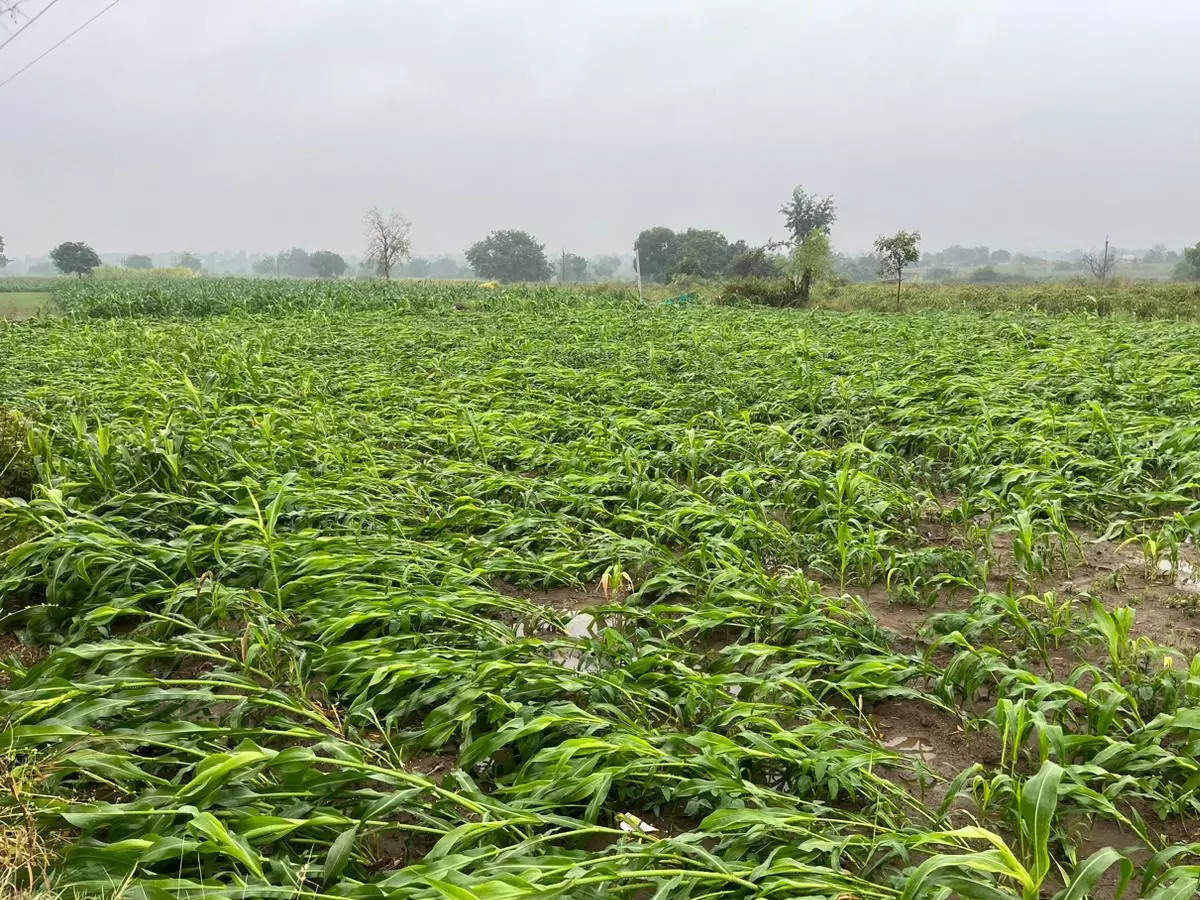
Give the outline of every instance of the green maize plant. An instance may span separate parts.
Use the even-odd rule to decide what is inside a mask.
[[[1200,882],[1200,660],[1180,604],[1200,513],[1200,326],[1140,289],[1097,314],[1052,297],[1045,304],[913,289],[914,315],[699,304],[642,305],[633,291],[529,285],[153,278],[56,282],[56,316],[0,326],[1,468],[0,585],[0,894],[32,898],[400,900],[442,898],[1002,898],[1191,897]],[[1122,539],[1151,534],[1173,572],[1146,572]]]

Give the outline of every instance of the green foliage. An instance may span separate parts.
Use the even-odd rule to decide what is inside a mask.
[[[669,282],[683,278],[712,279],[731,273],[736,259],[749,253],[744,242],[740,241],[731,244],[720,231],[690,228],[678,234],[663,226],[642,231],[635,242],[635,248],[640,256],[643,278],[650,281]]]
[[[582,282],[588,280],[588,262],[584,257],[571,253],[565,253],[560,258],[559,273],[559,281],[563,283],[570,282]]]
[[[1005,282],[1006,278],[990,266],[985,266],[972,271],[967,278],[968,282],[976,284],[995,284]]]
[[[731,265],[733,257],[733,249],[724,235],[714,230],[691,228],[675,236],[674,249],[676,257],[667,273],[669,278],[678,275],[706,278],[714,278],[725,274]]]
[[[136,270],[149,270],[154,268],[152,260],[150,256],[142,254],[131,254],[123,260],[122,265],[126,268]]]
[[[36,479],[36,472],[29,446],[29,421],[16,410],[0,406],[0,497],[14,497],[29,499],[32,494],[32,487]]]
[[[1077,281],[1012,283],[1006,280],[996,284],[935,284],[911,283],[906,287],[905,306],[911,310],[938,310],[972,312],[1008,312],[1020,310],[1093,316],[1123,315],[1140,319],[1159,318],[1200,319],[1200,285],[1193,283],[1134,282],[1110,283],[1099,291],[1094,283]],[[839,289],[837,296],[822,302],[840,309],[871,311],[889,311],[895,308],[895,289],[879,283],[847,285]]]
[[[310,255],[303,249],[296,246],[287,251],[281,251],[276,258],[276,263],[278,274],[295,278],[304,278],[311,277],[314,273]]]
[[[1196,281],[1200,279],[1200,241],[1193,247],[1184,249],[1182,258],[1177,264],[1173,272],[1173,277],[1178,280]]]
[[[198,272],[192,269],[178,266],[162,268],[142,269],[133,269],[121,266],[101,265],[92,270],[91,277],[96,280],[111,281],[136,281],[159,278],[195,278],[199,276]]]
[[[538,243],[526,232],[514,230],[492,231],[487,237],[473,245],[466,252],[466,258],[477,276],[484,279],[507,282],[544,281],[550,277],[551,269],[544,252],[544,245]]]
[[[901,279],[904,268],[914,264],[920,259],[919,245],[920,239],[919,231],[908,232],[902,230],[890,236],[879,236],[873,245],[880,265],[880,274],[885,277]]]
[[[347,270],[347,264],[341,255],[335,252],[327,250],[319,250],[309,256],[308,263],[313,273],[322,278],[338,278]]]
[[[190,318],[238,312],[282,314],[304,310],[321,310],[331,313],[348,310],[424,308],[435,303],[451,304],[448,300],[458,288],[451,286],[428,286],[408,282],[388,283],[373,281],[325,281],[284,279],[197,278],[159,277],[156,272],[143,278],[109,281],[81,281],[61,279],[55,282],[56,305],[63,313],[76,318],[103,318],[115,316],[163,316]]]
[[[647,281],[665,282],[669,280],[678,259],[678,253],[676,235],[671,229],[661,226],[658,226],[641,231],[633,244],[640,264],[642,278]]]
[[[795,284],[791,279],[777,278],[741,278],[725,281],[717,298],[718,303],[726,304],[744,302],[768,306],[798,306],[803,304]]]
[[[179,268],[185,268],[199,273],[203,267],[202,262],[199,257],[189,251],[184,251],[180,256],[176,264]]]
[[[607,254],[593,258],[590,263],[591,268],[598,280],[603,281],[611,280],[616,274],[621,267],[622,261],[619,256],[612,254]]]
[[[278,275],[278,259],[275,255],[256,260],[251,265],[251,270],[253,274],[266,277]]]
[[[101,263],[99,256],[90,246],[81,242],[64,242],[50,251],[50,258],[59,271],[65,274],[75,274],[81,277],[88,274]]]
[[[986,266],[993,262],[1003,262],[1007,257],[1007,251],[998,251],[994,253],[986,246],[964,247],[960,245],[954,245],[943,250],[934,252],[926,252],[922,257],[922,262],[929,265],[937,265],[953,268]]]
[[[1195,322],[936,308],[919,316],[637,302],[635,295],[594,288],[190,278],[65,284],[69,318],[0,328],[0,391],[39,426],[22,438],[39,466],[36,497],[0,503],[4,638],[41,652],[0,659],[0,761],[9,782],[0,818],[54,841],[44,887],[54,896],[377,898],[482,897],[960,897],[1083,900],[1106,878],[1145,897],[1187,896],[1196,889],[1195,847],[1163,841],[1152,815],[1200,815],[1200,664],[1150,647],[1118,603],[1073,612],[1065,597],[997,588],[992,546],[1012,534],[1029,575],[1061,565],[1058,540],[1079,527],[1154,535],[1153,554],[1194,539],[1200,517],[1197,404],[1200,325]],[[956,587],[968,603],[949,602],[924,653],[877,622],[886,602]],[[1001,749],[960,772],[903,748],[920,722],[965,744],[984,734]],[[1145,842],[1136,871],[1121,847],[1084,851],[1092,822]],[[966,546],[932,543],[931,524],[964,526]],[[1050,652],[1080,638],[1078,658]]]
[[[730,274],[737,278],[772,278],[779,275],[779,267],[776,257],[772,256],[765,247],[758,247],[739,254],[733,258],[729,268]]]
[[[5,268],[10,261],[4,253],[5,245],[3,236],[0,234],[0,269]]]
[[[838,253],[833,256],[834,276],[847,282],[857,283],[877,281],[878,276],[878,261],[872,254],[862,254],[856,257],[851,257]]]
[[[59,276],[24,276],[22,277],[6,277],[0,280],[0,293],[39,293],[51,291],[61,284],[64,280]]]
[[[814,228],[792,250],[787,265],[788,271],[801,301],[806,303],[810,298],[810,291],[814,284],[827,281],[833,277],[834,260],[830,245],[828,234],[818,228]]]
[[[831,196],[821,199],[806,192],[800,185],[793,189],[791,197],[780,209],[785,218],[785,223],[793,244],[800,244],[815,230],[827,235],[836,217],[835,206]]]

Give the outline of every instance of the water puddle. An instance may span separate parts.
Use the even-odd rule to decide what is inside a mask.
[[[566,623],[565,628],[566,634],[570,637],[578,639],[588,637],[593,624],[596,620],[594,616],[585,612],[581,612],[574,616]]]
[[[605,626],[604,619],[587,612],[580,612],[568,620],[563,627],[563,632],[568,639],[579,641],[594,637],[596,632]],[[554,648],[549,654],[550,661],[576,671],[595,671],[595,666],[583,664],[583,650]],[[526,637],[528,633],[524,623],[518,623],[513,630],[518,639]]]
[[[1182,591],[1193,593],[1200,593],[1200,574],[1192,563],[1182,559],[1173,567],[1169,560],[1162,559],[1157,562],[1158,571],[1165,577],[1173,574],[1173,586]]]

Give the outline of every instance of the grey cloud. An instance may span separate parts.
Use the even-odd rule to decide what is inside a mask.
[[[1200,8],[1191,3],[731,2],[283,2],[279,0],[177,3],[125,0],[112,11],[0,92],[0,229],[13,253],[41,253],[61,239],[87,239],[102,250],[321,247],[357,252],[361,214],[367,206],[395,207],[412,220],[417,253],[458,252],[492,227],[525,227],[550,245],[588,253],[626,249],[639,229],[654,224],[711,227],[752,240],[783,236],[777,207],[796,182],[839,201],[835,244],[855,252],[885,229],[920,227],[930,248],[958,241],[1022,249],[1088,246],[1108,232],[1123,246],[1195,243],[1200,192],[1200,121],[1193,104]],[[0,80],[103,5],[102,0],[62,2],[0,54]]]

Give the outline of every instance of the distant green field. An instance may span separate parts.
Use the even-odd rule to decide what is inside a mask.
[[[0,292],[0,317],[11,319],[20,319],[27,318],[37,315],[51,306],[53,301],[53,295],[48,292]]]
[[[65,279],[61,276],[5,276],[0,278],[0,294],[15,292],[37,292],[52,291],[57,284]]]

